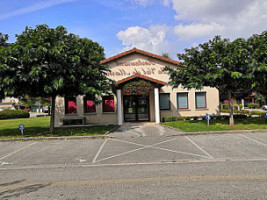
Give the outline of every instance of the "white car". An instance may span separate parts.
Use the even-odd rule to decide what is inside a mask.
[[[263,110],[267,110],[267,105],[263,105],[262,108]]]

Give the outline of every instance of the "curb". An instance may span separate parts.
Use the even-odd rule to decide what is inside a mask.
[[[105,133],[104,136],[106,136],[116,130],[120,127],[122,126],[118,125],[117,126],[110,130]]]
[[[209,131],[193,132],[186,132],[182,131],[179,129],[171,127],[161,124],[160,124],[161,126],[172,129],[173,130],[179,131],[182,133],[178,135],[171,135],[174,136],[179,136],[202,135],[219,134],[242,134],[246,133],[244,134],[253,133],[267,133],[267,129],[262,129],[246,130],[235,130],[219,131]]]
[[[16,138],[0,139],[0,142],[4,142],[27,141],[38,141],[55,140],[75,140],[92,139],[100,139],[111,138],[111,137],[107,135],[119,128],[120,127],[119,125],[108,131],[102,135],[83,136],[71,136],[53,137],[38,137],[20,138]]]
[[[102,135],[95,135],[93,136],[70,136],[54,137],[37,137],[21,138],[16,138],[4,139],[0,139],[0,142],[7,142],[24,141],[38,141],[55,140],[75,140],[92,139],[100,139],[111,138],[110,136]]]

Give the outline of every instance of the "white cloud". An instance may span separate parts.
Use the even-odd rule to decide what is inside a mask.
[[[144,28],[139,26],[132,26],[134,27],[130,27],[123,31],[120,31],[117,35],[118,39],[122,41],[122,44],[126,47],[122,50],[127,50],[132,48],[134,47],[147,51],[153,52],[158,54],[162,54],[164,52],[169,52],[166,50],[169,50],[171,45],[168,40],[167,38],[167,34],[170,30],[170,28],[166,26],[152,26],[148,28]]]
[[[6,19],[12,17],[24,14],[36,11],[51,7],[57,5],[61,4],[76,1],[74,0],[44,0],[46,1],[41,0],[43,1],[38,1],[30,6],[26,7],[16,10],[7,13],[1,14],[0,15],[0,20]]]
[[[220,25],[215,23],[208,24],[204,24],[198,23],[200,24],[193,24],[185,25],[181,24],[177,25],[174,29],[174,33],[175,33],[180,36],[179,37],[180,40],[189,40],[197,38],[201,38],[209,36],[211,37],[215,35],[218,31],[220,31],[224,30],[224,27]]]
[[[176,25],[168,26],[154,25],[148,28],[139,26],[131,27],[118,33],[117,36],[125,47],[124,50],[134,47],[140,48],[151,52],[160,54],[163,52],[167,52],[171,55],[181,52],[185,48],[189,48],[203,42],[213,38],[216,35],[220,35],[225,38],[236,39],[234,38],[242,37],[247,38],[253,34],[260,33],[267,30],[267,0],[153,0],[155,3],[160,1],[161,5],[168,6],[174,9],[176,13],[173,18],[176,20]]]
[[[267,28],[267,16],[266,12],[267,8],[267,0],[224,0],[226,1],[218,0],[204,0],[200,1],[194,0],[172,0],[172,5],[177,14],[175,17],[177,20],[182,21],[179,25],[175,27],[175,32],[179,37],[184,38],[185,34],[187,34],[187,39],[194,39],[202,37],[210,38],[216,35],[221,35],[224,37],[236,38],[239,37],[247,37],[255,33],[259,33],[263,31]]]

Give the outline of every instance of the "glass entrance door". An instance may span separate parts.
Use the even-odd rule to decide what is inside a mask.
[[[144,121],[149,121],[149,96],[124,96],[124,120],[125,122]]]

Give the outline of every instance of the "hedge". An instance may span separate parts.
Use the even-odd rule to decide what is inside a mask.
[[[256,103],[252,103],[248,104],[248,107],[252,109],[259,108],[260,108],[260,105]]]
[[[167,117],[163,117],[163,122],[181,121],[190,120],[206,120],[205,116],[193,116],[181,117],[173,116],[169,116]],[[210,119],[215,120],[223,120],[227,119],[228,121],[229,117],[230,116],[222,115],[215,115],[210,117],[212,118]],[[247,118],[247,115],[245,114],[238,114],[234,115],[234,118],[237,119],[243,119]]]
[[[239,110],[234,110],[235,115],[236,114],[251,115],[249,116],[254,115],[258,115],[262,117],[263,117],[266,112],[256,111],[243,110],[237,111]],[[220,112],[225,113],[229,113],[229,110],[227,109],[221,109]]]
[[[7,119],[22,118],[29,118],[30,116],[31,115],[27,112],[22,110],[4,110],[0,112],[0,120]]]

